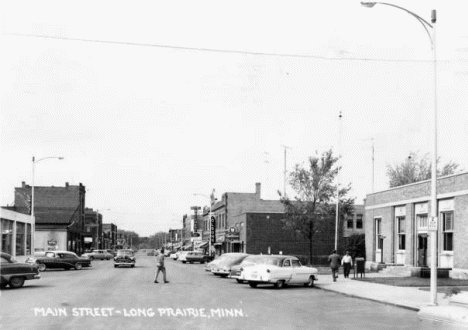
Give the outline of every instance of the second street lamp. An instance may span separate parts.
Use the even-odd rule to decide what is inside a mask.
[[[434,90],[433,125],[432,147],[431,176],[431,216],[428,222],[428,230],[430,234],[431,253],[430,292],[431,297],[430,302],[431,305],[437,305],[437,249],[438,218],[437,215],[437,110],[438,106],[437,91],[437,68],[436,35],[436,10],[432,10],[431,15],[431,24],[418,15],[402,7],[393,4],[382,2],[361,2],[361,5],[365,7],[371,8],[378,4],[389,6],[402,10],[406,12],[418,20],[425,30],[430,39],[433,59],[433,86]],[[428,31],[431,30],[432,34]]]

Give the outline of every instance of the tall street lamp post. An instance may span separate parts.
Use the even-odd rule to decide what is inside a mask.
[[[433,129],[432,146],[433,150],[432,154],[431,171],[431,217],[428,223],[428,229],[430,233],[431,252],[430,291],[430,305],[437,305],[437,238],[438,228],[437,205],[437,109],[438,105],[437,96],[437,69],[436,36],[436,10],[432,10],[431,15],[431,24],[418,15],[406,9],[396,5],[382,2],[361,2],[361,5],[365,7],[371,8],[378,4],[394,7],[406,12],[418,20],[425,30],[430,40],[433,59],[433,80],[434,96],[433,119]],[[431,28],[432,33],[429,32]]]
[[[63,161],[64,157],[52,156],[44,157],[36,160],[34,155],[32,158],[32,177],[31,198],[31,227],[32,225],[31,232],[31,256],[34,256],[35,246],[35,215],[34,208],[35,196],[34,192],[35,184],[35,164],[46,159],[51,159],[55,158]]]

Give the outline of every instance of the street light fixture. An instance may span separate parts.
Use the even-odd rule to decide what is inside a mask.
[[[32,177],[31,198],[31,227],[32,225],[31,232],[31,256],[34,256],[35,246],[35,223],[34,200],[35,196],[34,192],[35,182],[35,164],[41,161],[48,159],[56,159],[63,160],[64,158],[65,157],[54,156],[50,156],[41,158],[36,160],[34,155],[32,158]]]
[[[437,269],[436,265],[437,261],[437,236],[438,230],[437,207],[437,124],[437,107],[438,103],[437,98],[437,73],[436,40],[436,10],[432,10],[431,15],[431,24],[418,15],[402,7],[396,5],[383,2],[361,2],[361,5],[368,8],[371,8],[378,4],[390,6],[404,11],[411,15],[419,21],[427,33],[430,40],[433,58],[434,82],[434,97],[433,120],[433,147],[431,167],[431,217],[428,228],[430,232],[431,251],[430,294],[431,297],[430,302],[431,305],[437,305]],[[428,31],[432,29],[432,34]]]

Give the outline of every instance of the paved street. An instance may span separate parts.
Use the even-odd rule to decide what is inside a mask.
[[[154,257],[138,256],[137,267],[114,269],[112,261],[93,261],[93,268],[78,271],[46,270],[40,280],[27,281],[24,288],[15,290],[7,288],[1,291],[1,325],[3,329],[120,329],[303,329],[415,329],[442,329],[443,324],[424,324],[419,321],[416,312],[396,307],[341,295],[316,288],[290,287],[279,290],[269,287],[261,287],[254,289],[231,280],[217,277],[203,270],[203,264],[186,264],[166,258],[169,284],[153,284]]]

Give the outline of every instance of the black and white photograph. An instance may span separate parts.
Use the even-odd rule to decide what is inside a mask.
[[[0,329],[228,329],[425,329],[468,329],[468,74],[468,3],[460,0],[397,0],[390,2],[257,0],[253,1],[177,0],[96,1],[20,0],[0,4],[0,145],[2,158],[0,220]]]

